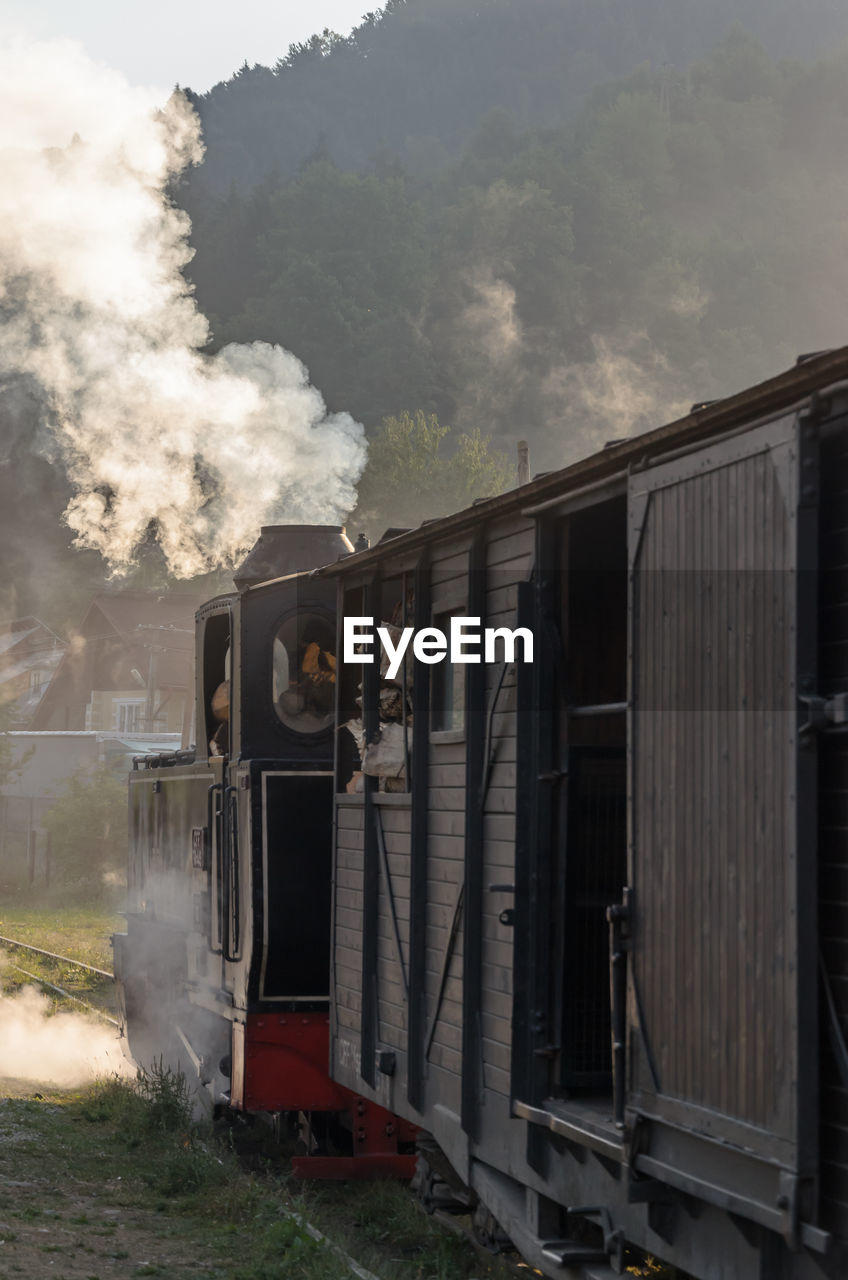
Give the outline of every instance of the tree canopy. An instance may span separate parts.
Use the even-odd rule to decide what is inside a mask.
[[[480,429],[511,455],[518,437],[531,439],[534,469],[562,465],[581,452],[684,411],[695,401],[725,395],[784,367],[802,351],[839,344],[845,336],[843,313],[848,274],[844,168],[836,163],[848,122],[848,49],[814,62],[776,60],[738,24],[713,50],[679,68],[641,66],[625,77],[598,85],[575,118],[557,128],[525,128],[501,108],[487,115],[457,159],[424,179],[383,155],[359,173],[317,153],[299,172],[194,208],[197,257],[191,268],[200,303],[216,317],[216,341],[281,341],[304,359],[333,410],[347,409],[364,422],[380,455],[378,424],[408,408],[453,424],[458,433]]]

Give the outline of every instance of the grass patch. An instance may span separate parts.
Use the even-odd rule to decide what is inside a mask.
[[[350,1280],[348,1260],[325,1241],[313,1239],[309,1223],[383,1280],[465,1280],[506,1274],[494,1258],[489,1266],[475,1251],[419,1211],[406,1190],[397,1183],[305,1184],[290,1178],[285,1161],[253,1161],[249,1171],[237,1153],[232,1127],[223,1132],[192,1123],[190,1098],[182,1078],[159,1064],[130,1082],[112,1078],[82,1092],[45,1092],[45,1097],[0,1101],[0,1170],[21,1184],[4,1216],[9,1224],[2,1262],[22,1266],[22,1274],[42,1274],[46,1252],[90,1253],[96,1271],[96,1257],[121,1261],[122,1275],[165,1275],[184,1280]]]
[[[111,934],[124,926],[122,918],[102,907],[92,906],[62,909],[61,917],[52,909],[44,906],[35,907],[7,901],[0,912],[0,934],[55,952],[111,972],[113,963],[111,943]],[[79,1003],[65,998],[19,971],[14,965],[115,1018],[117,1010],[114,984],[110,979],[70,964],[21,949],[0,945],[0,987],[3,994],[14,995],[26,985],[37,985],[50,1000],[53,1009],[80,1009]]]
[[[125,924],[122,916],[104,904],[74,905],[59,902],[51,906],[21,897],[5,900],[0,908],[0,934],[112,971],[111,934],[124,930]],[[22,961],[27,969],[34,967]]]

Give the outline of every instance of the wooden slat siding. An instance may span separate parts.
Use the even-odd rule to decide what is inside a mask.
[[[512,966],[508,966],[493,964],[484,960],[483,976],[484,984],[487,988],[497,992],[501,992],[511,995],[512,989]]]
[[[335,931],[335,943],[337,954],[341,954],[343,949],[352,954],[361,952],[362,938],[361,928],[349,928],[339,923]],[[358,983],[356,989],[360,989]]]
[[[337,889],[340,899],[342,889],[345,904],[348,908],[357,910],[361,912],[362,908],[361,877],[361,870],[354,867],[343,867],[337,865],[336,875]]]
[[[487,562],[490,569],[506,565],[511,566],[516,559],[528,564],[532,560],[535,535],[533,521],[529,518],[515,513],[510,516],[493,524],[487,547]]]
[[[458,890],[455,884],[449,881],[437,882],[431,880],[427,884],[438,887],[439,896],[446,896],[446,901],[437,903],[434,899],[430,900],[427,919],[427,929],[428,935],[432,932],[433,936],[438,935],[439,945],[441,945],[441,932],[447,933],[451,927],[454,913],[454,909]]]
[[[637,708],[634,727],[638,961],[646,1028],[664,1095],[689,1101],[789,1137],[791,1126],[786,1104],[791,1064],[785,1060],[797,1011],[784,966],[778,962],[768,982],[763,975],[764,955],[783,957],[791,908],[786,812],[793,773],[789,703],[782,675],[789,662],[792,581],[782,571],[791,530],[771,455],[759,454],[652,492],[637,566],[639,593]],[[648,1094],[654,1092],[644,1055],[639,1054],[639,1084]],[[747,652],[735,637],[749,636]]]
[[[384,843],[386,850],[386,859],[391,877],[393,890],[395,898],[409,898],[408,866],[409,868],[408,835],[389,832],[384,832]]]
[[[407,1102],[420,1114],[426,1107],[426,1064],[424,1057],[427,1016],[426,1008],[425,933],[428,894],[427,875],[430,837],[428,803],[430,740],[430,666],[419,664],[422,668],[416,675],[412,691],[413,714],[413,744],[410,857],[410,903],[411,923],[407,1057]],[[419,628],[427,626],[430,620],[429,553],[425,550],[421,554],[414,572],[414,623]]]
[[[352,986],[351,981],[352,974],[347,968],[341,967],[339,971],[339,983],[336,994],[337,1007],[342,1008],[359,1013],[361,1008],[361,1002],[359,994]]]
[[[511,896],[485,893],[483,922],[482,1051],[484,1088],[508,1097],[510,1093],[510,1064],[512,1049],[512,932],[497,919],[501,909],[515,905]],[[485,884],[515,882],[514,820],[516,771],[516,669],[508,669],[502,683],[492,724],[492,743],[496,750],[486,798],[484,825],[484,848]],[[525,521],[507,538],[490,546],[489,591],[487,597],[487,625],[514,628],[517,624],[518,582],[529,575],[535,543],[534,524]],[[500,662],[487,668],[487,705],[503,673]],[[498,975],[496,983],[491,979],[494,971]]]
[[[482,1030],[483,1036],[494,1044],[502,1047],[510,1045],[510,1036],[509,1027],[511,1012],[501,1017],[497,1016],[490,1012],[485,1012],[482,1017]],[[509,1064],[507,1054],[506,1070]],[[494,1057],[490,1060],[495,1061]]]
[[[483,1057],[484,1063],[498,1068],[506,1074],[509,1069],[511,1052],[509,1040],[503,1041],[500,1037],[500,1028],[498,1038],[493,1039],[483,1035]]]
[[[445,1001],[443,1005],[443,1012],[445,1016],[440,1018],[437,1024],[433,1039],[433,1047],[437,1046],[454,1051],[460,1056],[462,1048],[461,1005]],[[433,1057],[431,1052],[431,1061]]]
[[[358,1037],[360,1022],[360,1014],[358,1009],[355,1013],[340,1003],[336,1010],[336,1018],[338,1027],[350,1032]]]
[[[824,960],[844,1036],[848,1039],[848,745],[845,738],[822,735],[819,744],[819,933]],[[844,430],[839,436],[822,440],[821,467],[819,640],[820,644],[819,689],[825,694],[848,690],[848,655],[844,641],[848,623],[848,434]],[[820,1126],[822,1222],[829,1229],[848,1237],[848,1092],[840,1079],[829,1044],[825,1013],[821,1030],[821,1121]]]
[[[383,829],[386,834],[404,834],[408,839],[411,829],[411,808],[408,804],[400,805],[385,804],[378,806],[381,812]]]
[[[457,883],[456,870],[461,864],[461,857],[455,856],[457,852],[461,855],[463,844],[461,838],[453,835],[448,835],[431,842],[431,850],[428,868],[428,880],[450,880],[453,884]],[[437,854],[432,851],[434,847],[441,851]]]
[[[456,1112],[459,1102],[461,1066],[462,1059],[459,1051],[446,1047],[435,1038],[429,1056],[430,1065],[442,1068],[444,1073],[435,1092],[439,1105]]]
[[[381,1025],[381,1029],[380,1042],[381,1046],[401,1052],[405,1052],[406,1044],[406,1033],[401,1034],[395,1025],[388,1020],[384,1020]]]
[[[380,981],[379,996],[381,1015],[381,1036],[389,1026],[397,1030],[405,1030],[406,1023],[405,1010],[405,997],[403,988],[396,976],[395,966],[382,959],[378,964],[378,976]]]
[[[362,847],[362,832],[340,831],[336,846],[337,854],[337,864],[341,869],[357,871],[361,877],[363,852]]]
[[[484,1076],[484,1086],[493,1092],[509,1098],[511,1092],[509,1072],[484,1061],[483,1077]]]
[[[336,942],[336,953],[335,957],[337,966],[341,965],[351,970],[356,970],[361,964],[361,948],[354,950],[349,946],[342,942]],[[359,990],[359,983],[357,983],[356,990]]]
[[[435,1012],[445,952],[449,940],[457,894],[463,877],[465,786],[440,786],[432,781],[450,764],[455,778],[464,783],[465,743],[431,743],[430,749],[430,788],[428,794],[429,825],[425,962],[426,1016],[428,1029]],[[462,1028],[463,922],[460,918],[448,970],[448,980],[438,1014],[429,1061],[457,1074],[456,1082],[445,1085],[448,1095],[431,1098],[458,1111],[460,1106],[460,1088]],[[440,834],[436,820],[446,812],[457,816],[456,834]],[[463,565],[467,565],[467,553],[463,553]]]
[[[359,806],[338,805],[336,809],[336,827],[334,885],[334,926],[333,949],[334,983],[334,1012],[337,1026],[358,1041],[360,1035],[362,1002],[361,979],[362,926],[363,910],[362,877],[363,861],[363,809]]]
[[[383,918],[378,924],[378,936],[381,940],[381,954],[385,953],[394,966],[395,962],[396,950],[394,928],[388,919]],[[402,945],[405,965],[407,960],[410,931],[408,919],[404,920],[398,919],[398,931]],[[398,980],[400,980],[400,974],[398,969]]]
[[[487,846],[487,865],[493,874],[497,874],[498,882],[510,882],[509,877],[501,874],[506,870],[510,871],[514,866],[514,846],[510,841],[499,839],[492,839]],[[514,832],[514,815],[505,815],[512,820]]]
[[[507,842],[513,841],[515,836],[515,820],[514,815],[487,815],[484,824],[484,829],[487,840]]]
[[[410,960],[410,898],[411,808],[398,806],[377,807],[376,815],[381,823],[402,955],[402,969],[391,911],[391,903],[382,860],[380,866],[378,901],[377,944],[378,1042],[405,1051],[408,1031],[407,995],[403,985],[403,973],[408,983]]]
[[[440,976],[445,945],[449,936],[449,929],[435,927],[427,923],[427,945],[425,952],[428,973],[434,976]],[[448,971],[449,978],[461,976],[461,964],[463,956],[463,938],[460,924],[454,941],[451,965]]]
[[[430,577],[432,587],[457,578],[465,578],[467,572],[468,556],[467,547],[458,552],[454,551],[448,546],[435,548],[432,554]]]
[[[518,591],[517,583],[514,579],[489,590],[487,594],[487,613],[486,626],[490,628],[499,628],[504,627],[515,628],[515,615]],[[496,654],[500,657],[502,641],[498,641],[496,648]]]
[[[461,1011],[462,997],[462,984],[456,976],[450,975],[446,983],[443,1003],[456,1008],[448,1010],[452,1017],[458,1017]],[[440,976],[441,969],[439,963],[441,952],[430,951],[428,954],[429,972]]]
[[[431,812],[446,811],[451,811],[464,813],[464,787],[431,787],[429,808]],[[434,763],[438,764],[438,744],[434,744],[432,749],[435,759]]]
[[[361,910],[352,909],[346,906],[337,906],[336,911],[336,923],[339,928],[350,930],[359,931],[361,923]]]
[[[440,765],[453,764],[463,767],[465,759],[465,742],[459,742],[435,742],[431,744],[431,758],[432,762]],[[457,776],[462,777],[461,773]]]
[[[510,1021],[512,1013],[511,995],[491,986],[486,986],[484,981],[484,989],[487,993],[487,1009],[485,1017],[493,1020]]]

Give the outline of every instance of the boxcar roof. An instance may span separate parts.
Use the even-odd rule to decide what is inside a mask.
[[[322,575],[355,572],[383,558],[452,535],[513,510],[536,506],[583,487],[623,473],[629,466],[649,460],[670,450],[693,446],[712,437],[781,412],[805,400],[811,394],[848,379],[848,345],[819,354],[800,358],[796,365],[781,374],[727,398],[696,407],[688,415],[656,429],[606,447],[562,469],[545,473],[527,484],[475,504],[456,513],[423,524],[319,570]]]

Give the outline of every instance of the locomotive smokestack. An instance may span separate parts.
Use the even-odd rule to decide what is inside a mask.
[[[243,562],[234,571],[234,582],[239,593],[254,584],[298,572],[306,571],[334,561],[353,552],[353,547],[347,537],[343,526],[295,524],[263,526],[258,540]]]
[[[517,482],[519,487],[528,484],[530,480],[529,446],[527,440],[519,440],[517,447]]]

